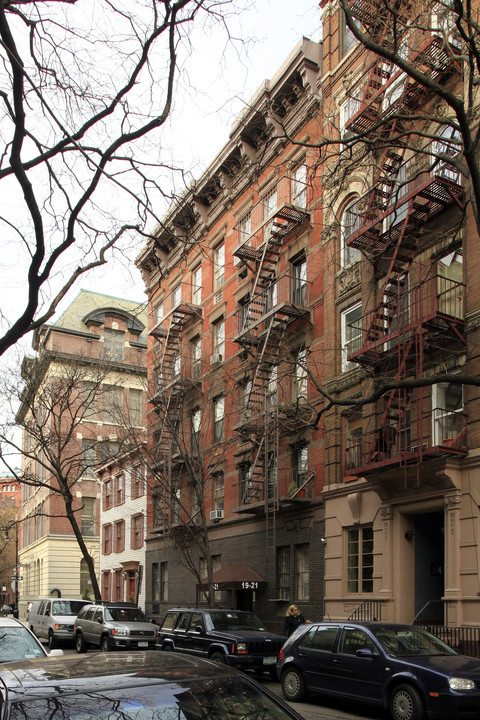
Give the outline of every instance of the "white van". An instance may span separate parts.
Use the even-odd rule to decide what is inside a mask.
[[[92,603],[81,599],[59,598],[40,599],[34,602],[29,614],[28,625],[30,629],[38,638],[47,640],[50,649],[55,648],[59,641],[66,640],[73,640],[74,623],[79,612],[83,606]]]

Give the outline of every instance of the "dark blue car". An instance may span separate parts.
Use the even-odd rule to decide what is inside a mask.
[[[393,720],[480,718],[480,660],[461,655],[430,633],[414,626],[373,622],[324,622],[300,626],[286,642],[280,653],[277,670],[285,699],[298,702],[311,693],[319,693],[330,696],[367,703],[388,708]]]

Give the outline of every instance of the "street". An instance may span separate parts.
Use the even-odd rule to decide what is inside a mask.
[[[309,702],[297,703],[287,703],[307,720],[386,720],[388,713],[384,711],[367,708],[361,708],[361,715],[354,704],[340,703],[339,701],[331,702],[317,698]],[[280,684],[272,681],[268,676],[261,677],[255,676],[266,688],[283,698]],[[77,653],[73,647],[63,646],[65,656],[75,656]],[[92,654],[99,651],[91,650],[88,651]]]

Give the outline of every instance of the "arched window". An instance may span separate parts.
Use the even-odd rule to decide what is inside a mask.
[[[361,254],[358,249],[348,246],[348,241],[358,229],[360,222],[360,217],[356,211],[356,206],[357,200],[353,200],[344,210],[341,217],[340,226],[340,242],[341,266],[346,267],[360,260]]]

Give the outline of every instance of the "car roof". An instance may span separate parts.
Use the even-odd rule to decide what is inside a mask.
[[[174,607],[176,608],[171,608],[166,612],[231,612],[254,615],[255,613],[251,611],[238,610],[233,608],[225,608],[217,607],[213,608],[203,607]]]
[[[6,617],[0,617],[0,627],[16,627],[20,626],[26,629],[27,631],[27,629],[23,623],[19,620],[14,618]]]
[[[54,696],[59,694],[89,692],[100,686],[102,690],[160,684],[185,680],[206,680],[237,675],[238,671],[226,665],[219,665],[203,659],[176,653],[163,653],[156,651],[139,651],[128,653],[102,653],[85,656],[38,659],[5,664],[0,667],[0,683],[7,689],[9,702],[18,699]]]
[[[412,625],[407,624],[377,621],[361,621],[339,620],[332,620],[330,621],[314,622],[308,625],[308,627],[328,626],[357,627],[363,628],[371,630],[376,630],[380,628],[400,630],[401,629],[412,630]],[[425,628],[417,628],[421,630]]]

